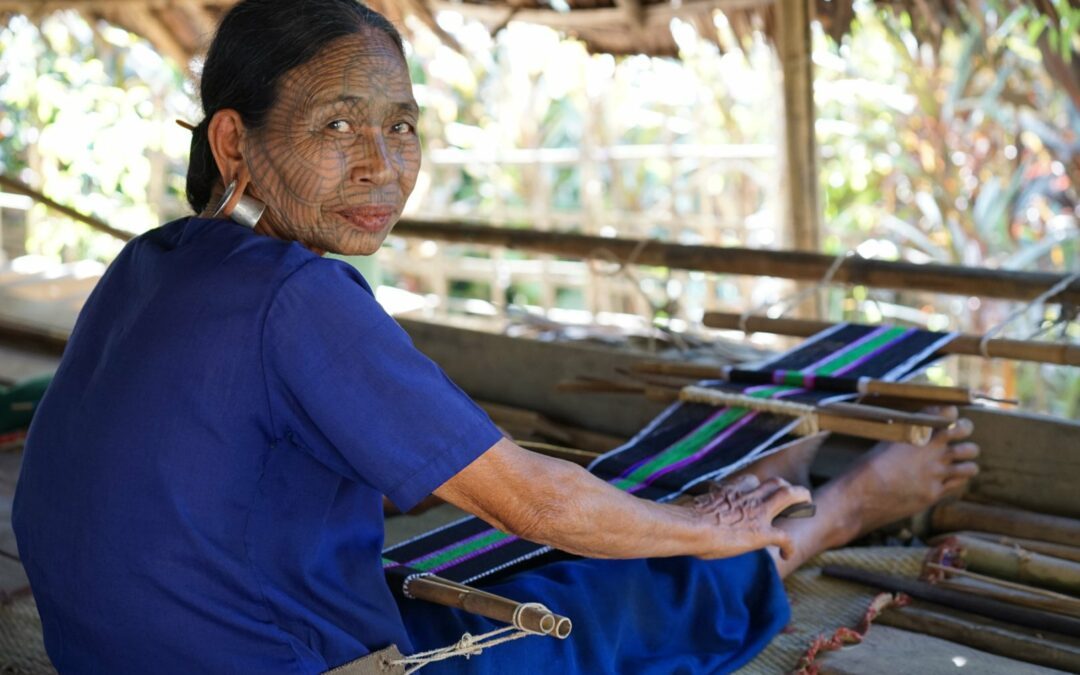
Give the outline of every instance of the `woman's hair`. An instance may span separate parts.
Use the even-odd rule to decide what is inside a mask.
[[[208,52],[202,72],[200,90],[204,120],[193,130],[186,186],[187,200],[196,213],[203,211],[210,199],[214,184],[220,176],[208,139],[208,126],[213,114],[222,109],[236,109],[248,129],[260,129],[277,98],[277,84],[285,73],[310,61],[327,44],[338,38],[359,33],[366,28],[378,29],[392,39],[404,56],[401,35],[386,18],[355,0],[243,0],[233,7],[222,20]]]

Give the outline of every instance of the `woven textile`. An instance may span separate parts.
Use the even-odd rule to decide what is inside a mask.
[[[670,407],[627,444],[600,457],[589,467],[592,473],[619,488],[648,499],[668,502],[701,481],[719,479],[791,440],[787,435],[798,422],[791,417],[758,412],[736,407],[718,407],[681,402]],[[783,373],[783,381],[791,381],[797,373],[799,383],[809,385],[813,376],[898,380],[907,376],[926,363],[953,335],[886,326],[876,327],[842,324],[817,334],[797,348],[760,366],[762,371]],[[497,530],[479,519],[469,517],[384,551],[384,567],[393,585],[410,574],[428,573],[467,583],[529,563],[560,558],[563,554]],[[781,399],[815,405],[852,396],[782,384],[748,385],[709,381],[703,386],[761,398]]]

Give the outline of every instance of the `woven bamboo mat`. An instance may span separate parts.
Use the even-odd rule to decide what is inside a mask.
[[[792,617],[788,627],[771,642],[769,646],[750,663],[738,671],[738,675],[774,675],[791,672],[817,636],[830,636],[840,627],[854,628],[863,617],[877,592],[860,585],[822,576],[821,569],[828,564],[844,565],[889,574],[917,578],[927,548],[865,547],[840,549],[824,553],[814,558],[784,581],[792,609]]]
[[[40,618],[33,597],[27,593],[19,596],[0,606],[0,673],[15,673],[33,675],[56,672],[46,654],[42,640],[42,631]]]

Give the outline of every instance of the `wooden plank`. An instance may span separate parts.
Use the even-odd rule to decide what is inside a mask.
[[[970,407],[963,409],[963,414],[975,423],[972,439],[981,446],[980,475],[973,481],[972,494],[984,499],[1009,504],[1020,508],[1080,519],[1080,491],[1075,487],[1080,481],[1080,422],[1021,412]]]
[[[455,383],[474,398],[527,409],[549,416],[554,420],[608,434],[630,436],[638,431],[667,405],[638,396],[594,394],[571,394],[555,392],[555,386],[559,381],[581,376],[610,377],[620,368],[628,368],[634,363],[655,357],[642,353],[626,352],[586,345],[547,343],[460,329],[417,321],[401,319],[400,323],[410,335],[418,349],[438,363]]]
[[[874,624],[859,645],[822,655],[817,661],[821,675],[864,675],[869,672],[878,675],[909,675],[914,672],[924,675],[954,675],[958,672],[970,672],[982,675],[1046,675],[1060,671],[992,654],[942,639],[882,625]]]

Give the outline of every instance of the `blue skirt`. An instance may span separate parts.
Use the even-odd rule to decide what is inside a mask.
[[[790,610],[781,582],[770,557],[763,550],[723,560],[705,561],[687,557],[627,560],[577,560],[555,563],[514,575],[484,589],[520,601],[542,602],[555,612],[573,619],[573,631],[568,640],[531,636],[497,646],[469,659],[456,658],[426,667],[424,673],[531,673],[639,675],[726,673],[741,667],[759,653],[789,621]],[[477,616],[415,600],[400,600],[399,607],[416,652],[454,644],[464,632],[478,635],[505,625]]]

